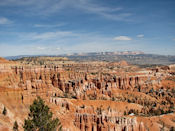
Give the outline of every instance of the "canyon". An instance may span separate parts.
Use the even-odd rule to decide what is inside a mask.
[[[14,122],[17,121],[19,126],[19,130],[23,130],[24,119],[28,117],[29,107],[37,96],[39,96],[43,99],[53,112],[54,116],[59,118],[61,122],[63,131],[144,131],[163,130],[167,131],[171,130],[175,130],[175,65],[170,65],[147,67],[142,67],[130,64],[125,61],[114,62],[102,61],[74,61],[67,58],[47,57],[30,57],[14,61],[10,61],[0,58],[0,112],[3,112],[4,106],[7,110],[7,115],[0,114],[0,130],[4,130],[8,131],[12,130]]]

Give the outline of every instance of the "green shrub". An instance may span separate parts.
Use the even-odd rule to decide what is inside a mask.
[[[58,118],[52,119],[52,117],[53,113],[51,112],[49,107],[46,105],[45,104],[43,100],[39,97],[37,99],[36,98],[31,106],[30,104],[30,111],[28,115],[28,119],[25,119],[23,128],[24,128],[25,131],[54,131],[58,128],[56,127],[60,128],[57,130],[61,130],[62,127],[60,122]]]

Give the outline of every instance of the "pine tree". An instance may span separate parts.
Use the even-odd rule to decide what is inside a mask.
[[[175,128],[173,126],[172,128],[171,126],[170,131],[175,131]]]
[[[5,106],[2,113],[4,115],[8,114],[7,113],[7,110]]]
[[[58,126],[59,131],[61,131],[61,129],[62,127],[60,122],[58,118],[52,119],[52,117],[53,113],[48,110],[50,110],[49,108],[39,96],[37,99],[36,98],[31,106],[30,104],[30,111],[28,115],[28,119],[25,119],[23,128],[24,128],[25,131],[55,131],[57,128]]]
[[[18,125],[17,121],[15,121],[13,127],[13,131],[18,131]]]

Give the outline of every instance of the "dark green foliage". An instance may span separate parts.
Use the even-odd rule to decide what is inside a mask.
[[[13,127],[13,131],[18,131],[18,125],[17,121],[15,121]]]
[[[127,115],[126,111],[124,111],[124,115]]]
[[[24,98],[22,94],[21,93],[21,99],[23,103]]]
[[[85,108],[85,105],[81,105],[83,106],[80,106],[80,108]]]
[[[175,127],[171,127],[170,130],[171,131],[175,131]]]
[[[97,115],[102,115],[102,110],[103,112],[102,107],[97,107],[96,111]]]
[[[67,98],[68,98],[68,94],[66,93],[64,93],[64,97]]]
[[[117,99],[114,97],[112,97],[112,101],[115,101]]]
[[[8,114],[7,113],[7,110],[5,106],[2,113],[4,115]]]
[[[73,99],[77,99],[77,98],[74,94],[72,97]]]
[[[55,131],[58,126],[60,131],[62,129],[61,124],[58,118],[54,119],[52,119],[52,114],[53,116],[52,112],[48,111],[50,110],[49,108],[39,96],[37,99],[36,98],[31,106],[30,104],[30,113],[28,115],[28,119],[25,119],[24,125],[23,127],[25,131]]]

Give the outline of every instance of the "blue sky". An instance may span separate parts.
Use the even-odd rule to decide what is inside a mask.
[[[27,55],[48,54],[53,55],[78,52],[124,51],[128,50],[131,51],[142,51],[146,53],[162,54],[167,55],[175,55],[175,0],[27,0],[0,0],[0,56]]]

